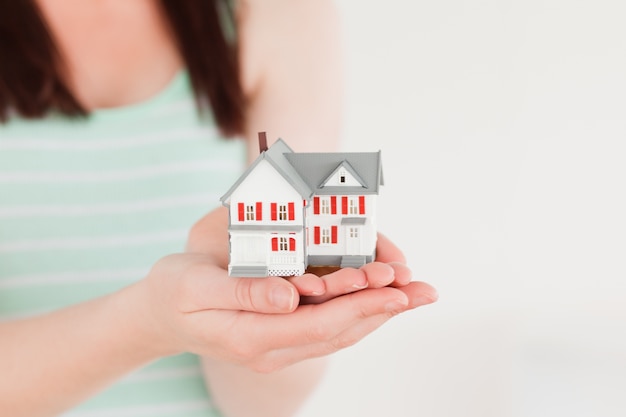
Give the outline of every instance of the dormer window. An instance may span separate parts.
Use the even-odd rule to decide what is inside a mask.
[[[346,173],[345,169],[341,168],[339,171],[339,180],[341,184],[345,184],[346,182]]]

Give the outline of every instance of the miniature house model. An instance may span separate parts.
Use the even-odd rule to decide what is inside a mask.
[[[308,266],[358,267],[374,260],[376,243],[376,200],[383,182],[380,152],[360,153],[294,153],[281,138],[267,149],[265,133],[261,131],[259,138],[261,153],[238,180],[220,200],[229,210],[230,260],[228,269],[230,276],[243,277],[290,276],[303,274]]]

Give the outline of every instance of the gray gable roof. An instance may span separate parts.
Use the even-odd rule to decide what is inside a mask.
[[[383,183],[381,156],[381,151],[375,152],[348,153],[344,152],[328,153],[297,153],[285,154],[286,158],[295,169],[303,180],[314,190],[315,194],[325,195],[339,193],[348,194],[352,193],[359,194],[379,194],[379,188]],[[361,186],[322,186],[333,173],[342,166],[360,182]]]
[[[280,137],[274,144],[261,154],[246,170],[242,175],[220,199],[224,205],[228,205],[228,200],[233,191],[237,188],[262,160],[266,160],[307,200],[315,194],[326,195],[338,193],[347,194],[377,194],[383,182],[381,158],[381,152],[359,153],[295,153]],[[321,188],[328,178],[342,166],[360,182],[361,186],[328,186]]]

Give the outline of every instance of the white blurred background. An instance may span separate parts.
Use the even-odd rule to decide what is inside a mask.
[[[397,317],[360,343],[334,356],[328,375],[299,416],[487,417],[626,416],[626,2],[615,0],[468,0],[413,1],[338,0],[343,17],[348,82],[344,149],[348,151],[382,151],[386,184],[381,195],[380,228],[405,250],[416,279],[432,283],[440,292],[439,302]]]

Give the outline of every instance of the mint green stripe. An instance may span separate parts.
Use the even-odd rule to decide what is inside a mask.
[[[79,409],[94,409],[103,408],[114,402],[117,407],[132,406],[147,404],[155,405],[203,399],[207,399],[208,397],[202,376],[188,378],[172,378],[168,380],[150,381],[144,381],[140,384],[129,384],[125,383],[115,385],[83,404]]]
[[[0,315],[8,315],[9,313],[26,314],[34,312],[55,310],[70,305],[82,302],[114,292],[128,285],[128,282],[90,282],[85,284],[40,285],[35,288],[30,287],[26,287],[11,289],[3,289],[0,293]]]
[[[92,172],[120,170],[125,170],[147,166],[170,164],[174,161],[181,162],[188,162],[204,161],[209,164],[213,161],[232,160],[238,156],[243,156],[241,143],[235,141],[211,140],[210,132],[206,132],[206,139],[199,138],[197,133],[190,133],[187,129],[188,136],[176,136],[176,130],[166,134],[170,137],[160,142],[145,144],[130,148],[112,149],[100,148],[73,150],[69,149],[55,150],[29,150],[15,149],[1,150],[0,155],[0,162],[1,172],[60,172],[87,171]]]
[[[140,248],[132,247],[115,248],[79,250],[36,251],[25,253],[13,253],[9,255],[0,253],[0,276],[8,277],[46,273],[57,274],[70,270],[75,271],[109,270],[116,267],[121,269],[149,267],[162,257],[169,254],[181,252],[184,248],[185,241],[176,242],[161,242],[153,244],[147,244]]]
[[[5,243],[29,241],[37,239],[95,237],[111,236],[112,230],[122,230],[124,235],[137,235],[155,232],[155,226],[162,230],[188,229],[215,205],[214,201],[211,206],[207,204],[193,204],[186,207],[177,207],[146,211],[145,210],[129,213],[100,214],[88,216],[61,217],[57,216],[38,216],[31,218],[22,218],[18,217],[4,220],[0,217],[0,229],[2,233],[2,241]]]
[[[187,376],[165,380],[140,381],[135,383],[124,380],[102,392],[97,396],[87,401],[77,408],[76,411],[106,408],[113,404],[117,407],[129,407],[144,404],[166,404],[203,399],[209,399],[203,379],[201,375]],[[200,359],[196,355],[185,353],[178,355],[164,358],[150,364],[135,373],[141,374],[156,370],[160,371],[165,370],[185,368],[195,368],[201,370]],[[208,415],[206,410],[183,414],[184,417],[193,416],[220,416],[216,411],[211,411]],[[160,393],[155,398],[155,392]]]
[[[214,172],[169,174],[168,176],[130,181],[118,181],[106,183],[92,184],[83,183],[67,184],[0,184],[0,212],[3,207],[7,208],[24,205],[37,204],[42,206],[63,204],[84,205],[100,203],[108,204],[127,201],[139,201],[166,198],[179,195],[183,196],[199,192],[204,192],[208,195],[213,194],[216,202],[229,189],[230,178],[234,181],[238,176],[238,172],[220,172],[218,181]]]

